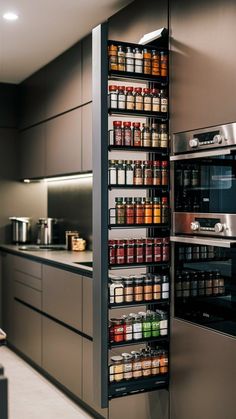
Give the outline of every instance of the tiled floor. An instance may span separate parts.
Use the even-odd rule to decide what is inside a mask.
[[[4,365],[5,374],[9,380],[9,419],[91,419],[91,417],[75,404],[56,388],[20,358],[6,347],[0,347],[0,364]]]

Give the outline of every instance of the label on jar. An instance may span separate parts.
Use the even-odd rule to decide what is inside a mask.
[[[124,185],[125,183],[125,170],[118,170],[117,173],[117,183],[120,185]]]
[[[155,112],[160,112],[160,98],[158,97],[153,97],[152,102],[152,111]]]
[[[125,129],[124,132],[124,142],[125,146],[131,146],[132,140],[132,133],[131,129]]]
[[[151,97],[149,96],[144,96],[144,111],[150,111],[152,110]]]
[[[113,185],[115,185],[117,182],[116,168],[110,168],[109,171],[109,183]]]
[[[141,146],[141,131],[139,130],[134,130],[133,134],[134,136],[134,146],[138,147]]]
[[[131,95],[127,95],[127,101],[126,108],[129,110],[134,110],[134,97],[131,93]]]
[[[138,94],[135,98],[135,109],[138,110],[142,111],[143,109],[143,98],[140,94],[140,97]]]
[[[118,108],[117,107],[117,93],[111,93],[110,96],[110,107],[114,109]]]
[[[132,324],[130,325],[125,325],[125,341],[129,341],[132,340],[132,330],[133,332]]]
[[[134,323],[133,326],[133,336],[135,340],[142,339],[142,324],[141,322],[139,323]]]
[[[166,98],[162,98],[161,101],[161,112],[167,112],[168,110],[168,99]]]
[[[163,335],[167,335],[168,331],[168,324],[167,320],[161,320],[160,323],[160,335],[163,336]]]
[[[131,185],[133,185],[133,170],[126,170],[126,184]]]
[[[125,363],[124,366],[124,379],[131,379],[133,375],[132,372],[132,363]]]
[[[114,131],[114,139],[115,145],[120,146],[122,145],[122,129],[120,128],[115,128]]]
[[[118,94],[118,109],[125,109],[125,105],[126,105],[125,101],[126,97],[125,99],[125,94]]]

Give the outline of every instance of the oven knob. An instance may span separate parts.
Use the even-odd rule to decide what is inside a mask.
[[[215,135],[213,138],[214,143],[222,144],[221,143],[223,142],[224,138],[222,135],[218,134],[219,135]]]
[[[191,139],[189,140],[189,144],[190,148],[194,148],[198,146],[198,139],[196,138]]]
[[[216,223],[214,227],[215,232],[218,233],[222,232],[224,229],[224,225],[220,223]]]
[[[199,222],[191,222],[190,228],[192,231],[196,231],[199,230],[200,225]]]

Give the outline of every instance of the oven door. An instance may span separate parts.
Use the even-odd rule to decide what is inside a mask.
[[[175,236],[171,237],[173,261],[173,285],[172,289],[174,294],[174,316],[178,318],[228,334],[235,337],[236,335],[236,241],[222,239],[202,238],[194,236],[186,237]]]
[[[173,229],[176,234],[192,234],[209,235],[224,237],[236,237],[236,198],[236,158],[236,147],[229,147],[224,149],[218,149],[210,151],[191,153],[175,156],[171,156],[171,164],[174,181],[174,188]]]

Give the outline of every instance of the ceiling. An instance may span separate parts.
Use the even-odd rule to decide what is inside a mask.
[[[102,22],[122,8],[131,2],[131,0],[0,0],[0,82],[11,83],[19,83],[37,70],[42,67],[89,33],[98,24]],[[5,21],[1,16],[7,11],[15,11],[19,16],[19,20],[12,22]]]

